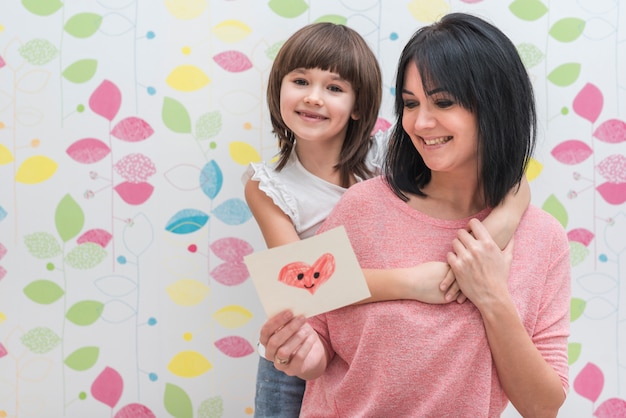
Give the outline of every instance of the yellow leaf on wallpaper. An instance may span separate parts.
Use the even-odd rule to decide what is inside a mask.
[[[207,4],[206,0],[166,0],[165,3],[166,7],[171,14],[175,17],[179,19],[187,20],[196,18],[202,14],[206,8]]]
[[[251,162],[260,162],[261,158],[259,154],[256,149],[249,144],[244,142],[238,141],[234,141],[229,144],[229,149],[231,157],[238,164],[246,166]]]
[[[168,370],[178,377],[196,377],[202,375],[212,368],[212,364],[201,354],[195,351],[184,351],[175,355],[168,365]]]
[[[246,38],[251,32],[251,28],[243,22],[236,20],[230,19],[232,20],[227,20],[220,23],[213,28],[213,32],[217,37],[219,39],[224,42],[233,43],[238,42]]]
[[[450,8],[448,2],[441,0],[413,0],[408,4],[408,8],[413,17],[420,22],[429,23],[435,22],[449,12]]]
[[[529,182],[533,180],[539,176],[543,168],[543,166],[540,162],[533,158],[531,158],[528,163],[526,170],[526,176]]]
[[[181,279],[166,288],[166,290],[172,301],[181,306],[192,306],[201,303],[205,298],[209,292],[208,286],[198,280],[192,279]]]
[[[25,184],[36,184],[47,180],[53,176],[57,170],[58,164],[51,159],[45,156],[34,156],[25,160],[18,169],[16,175],[16,181]]]
[[[4,313],[0,311],[0,323],[4,322],[6,319],[6,317]]]
[[[243,307],[238,305],[229,305],[217,311],[213,314],[213,318],[223,327],[232,329],[241,327],[248,323],[252,318],[253,316],[251,312]]]
[[[194,65],[182,65],[175,68],[169,75],[166,80],[167,84],[176,90],[188,92],[198,90],[210,83],[210,79],[204,72]]]
[[[10,150],[5,146],[1,144],[0,145],[0,165],[3,165],[8,164],[14,161],[14,158]]]

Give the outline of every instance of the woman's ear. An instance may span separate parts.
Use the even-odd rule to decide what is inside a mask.
[[[359,120],[360,118],[360,116],[358,110],[355,109],[352,113],[351,115],[351,119],[354,120]]]

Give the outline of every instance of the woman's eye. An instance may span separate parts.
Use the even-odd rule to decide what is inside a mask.
[[[404,101],[404,107],[410,109],[415,108],[418,104],[417,102],[413,101]]]
[[[446,100],[440,100],[436,101],[436,104],[438,107],[443,109],[448,108],[454,105],[454,102],[451,100],[444,99]]]

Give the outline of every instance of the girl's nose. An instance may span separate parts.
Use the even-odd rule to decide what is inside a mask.
[[[320,106],[323,104],[323,100],[321,98],[319,94],[316,90],[312,90],[305,96],[304,101],[305,103],[313,105]]]

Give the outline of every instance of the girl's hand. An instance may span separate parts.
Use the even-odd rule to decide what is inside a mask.
[[[451,302],[455,300],[459,303],[463,303],[466,298],[461,292],[448,263],[434,261],[424,263],[408,269],[408,275],[410,282],[411,298],[415,299],[421,302],[433,304],[443,304]]]

